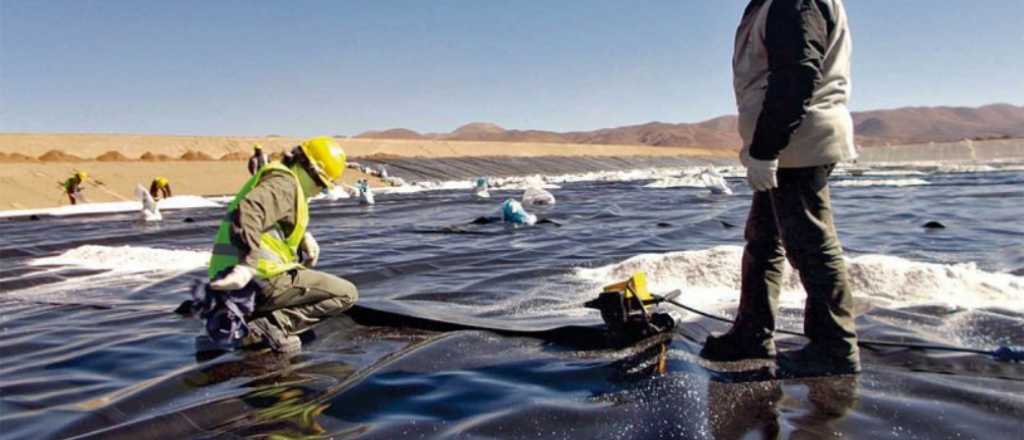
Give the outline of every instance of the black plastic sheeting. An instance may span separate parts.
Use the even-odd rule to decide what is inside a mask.
[[[651,156],[616,157],[593,156],[577,157],[548,156],[544,157],[481,157],[426,159],[385,159],[359,160],[360,164],[378,169],[380,165],[385,165],[390,176],[400,177],[410,182],[421,181],[440,181],[466,179],[478,177],[501,177],[534,175],[538,174],[552,176],[600,171],[702,166],[713,166],[734,164],[738,161],[722,158],[695,158],[672,156],[659,157]]]
[[[573,276],[574,268],[606,266],[636,255],[742,244],[742,226],[750,196],[739,179],[733,180],[737,196],[715,196],[696,188],[650,189],[641,182],[572,183],[554,191],[560,203],[537,212],[562,224],[513,229],[498,225],[466,225],[474,218],[492,213],[502,197],[519,193],[499,190],[492,201],[478,201],[459,191],[382,195],[374,207],[358,207],[353,200],[314,204],[312,227],[323,250],[320,269],[348,278],[359,285],[361,310],[320,324],[299,355],[283,357],[267,353],[231,353],[209,359],[196,357],[192,343],[202,324],[171,313],[205,269],[126,274],[98,269],[31,266],[30,260],[89,245],[207,250],[222,211],[211,209],[170,212],[159,225],[138,225],[133,214],[0,222],[0,315],[0,425],[3,438],[420,438],[822,438],[1006,438],[1019,432],[1024,418],[1024,365],[996,362],[986,356],[890,348],[862,351],[865,370],[860,376],[774,380],[765,363],[715,364],[695,356],[708,332],[724,331],[725,325],[686,314],[670,340],[655,339],[624,349],[589,349],[571,341],[597,337],[598,313],[581,308],[598,288]],[[929,176],[932,186],[833,188],[840,233],[850,254],[880,253],[933,262],[973,262],[986,271],[1007,271],[1024,266],[1019,204],[1003,203],[1007,194],[1020,194],[1021,171],[979,175],[945,174]],[[893,308],[864,297],[858,298],[858,327],[864,338],[983,347],[1024,344],[1024,311],[1006,306],[965,309],[922,305]],[[800,330],[803,310],[783,308],[780,326]],[[941,220],[948,228],[934,233],[919,227],[928,220]],[[802,340],[781,337],[780,348],[796,348]],[[452,224],[472,233],[443,233]],[[500,330],[460,330],[462,325]]]

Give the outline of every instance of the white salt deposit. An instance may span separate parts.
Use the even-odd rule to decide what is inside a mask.
[[[1003,273],[988,272],[980,269],[973,263],[945,264],[918,262],[888,255],[864,255],[846,259],[855,297],[872,300],[884,305],[897,306],[937,303],[969,308],[995,305],[1024,307],[1024,277]],[[707,306],[738,301],[742,248],[737,246],[719,246],[708,249],[657,254],[641,254],[617,263],[601,267],[576,269],[574,277],[599,286],[622,280],[639,271],[645,272],[652,291],[667,292],[676,289],[683,290],[682,302],[694,306]],[[781,301],[796,306],[804,301],[805,295],[796,273],[787,266]]]

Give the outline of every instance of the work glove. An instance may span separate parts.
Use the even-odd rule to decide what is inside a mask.
[[[755,191],[766,191],[778,187],[777,179],[778,160],[762,160],[756,159],[750,156],[748,151],[744,151],[741,162],[747,169],[747,173],[746,178],[751,188]]]
[[[253,277],[253,270],[245,265],[239,264],[234,266],[227,274],[214,280],[209,283],[210,288],[214,290],[226,291],[239,290],[249,284]]]
[[[318,262],[320,251],[319,245],[310,232],[306,232],[302,241],[299,247],[300,251],[305,255],[303,265],[309,268],[314,267]]]

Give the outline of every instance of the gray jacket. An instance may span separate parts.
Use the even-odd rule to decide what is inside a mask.
[[[838,162],[856,157],[853,136],[853,124],[847,105],[851,89],[850,72],[851,38],[842,0],[751,0],[737,31],[733,64],[734,84],[739,116],[739,130],[743,143],[743,152],[749,151],[752,158],[763,160],[778,159],[781,168],[807,167]]]

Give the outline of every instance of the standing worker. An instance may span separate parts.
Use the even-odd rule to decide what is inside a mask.
[[[801,349],[778,356],[780,371],[803,375],[849,374],[861,371],[854,320],[853,299],[841,245],[835,229],[827,180],[837,162],[855,158],[852,121],[847,105],[850,89],[851,39],[842,0],[752,0],[747,6],[737,32],[733,63],[735,91],[739,114],[739,131],[744,143],[739,159],[747,169],[747,180],[754,191],[745,233],[747,243],[743,254],[740,304],[732,328],[723,335],[709,337],[700,355],[708,359],[726,361],[755,358],[775,358],[776,352],[773,339],[780,290],[786,258],[798,271],[807,295],[803,328],[810,342]]]
[[[88,177],[87,173],[83,171],[76,171],[75,174],[67,179],[62,183],[60,183],[69,199],[70,205],[76,205],[79,199],[85,200],[81,193],[85,182]]]
[[[172,196],[172,191],[168,180],[163,177],[156,177],[151,183],[149,190],[151,197],[155,200],[159,200],[163,198],[168,198]]]
[[[262,167],[269,163],[268,156],[264,153],[260,144],[255,144],[253,148],[254,151],[248,162],[248,170],[251,175],[255,175]]]
[[[307,228],[309,217],[308,198],[332,186],[346,167],[346,154],[331,137],[311,138],[295,148],[285,162],[272,162],[261,168],[243,186],[228,207],[228,214],[218,229],[208,271],[210,290],[228,295],[247,289],[255,289],[255,308],[251,316],[246,317],[249,334],[239,343],[242,348],[265,345],[277,352],[293,352],[301,348],[301,341],[297,335],[323,319],[340,314],[357,302],[357,289],[353,284],[336,276],[310,269],[318,262],[319,247]]]

